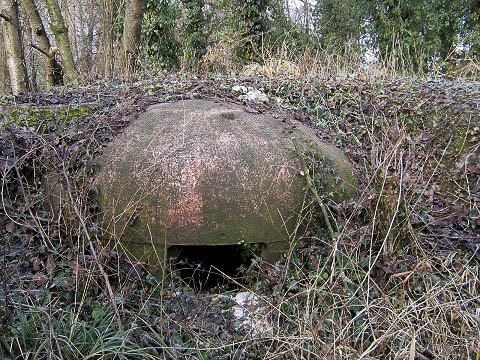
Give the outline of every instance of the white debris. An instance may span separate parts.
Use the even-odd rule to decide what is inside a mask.
[[[245,327],[251,330],[251,336],[273,336],[273,327],[269,324],[267,315],[270,312],[266,304],[262,304],[258,296],[251,292],[240,292],[235,296],[234,300],[236,304],[233,307],[234,316],[240,324],[240,327]]]
[[[240,92],[244,94],[246,94],[248,91],[247,87],[240,85],[236,85],[232,87],[232,91],[235,92]]]
[[[250,90],[252,91],[248,91],[248,93],[244,95],[240,95],[239,98],[241,100],[248,100],[256,102],[260,102],[267,103],[269,100],[266,94],[259,90]]]

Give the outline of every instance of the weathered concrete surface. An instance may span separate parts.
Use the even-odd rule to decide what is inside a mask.
[[[161,264],[169,245],[225,245],[243,242],[264,244],[263,255],[268,261],[275,261],[288,246],[289,237],[294,231],[305,192],[298,159],[291,140],[294,136],[304,146],[317,146],[335,172],[325,171],[325,177],[329,184],[325,190],[334,192],[336,199],[348,198],[354,193],[355,177],[352,168],[345,156],[336,148],[319,142],[311,131],[298,123],[286,125],[268,115],[247,113],[242,106],[201,100],[192,100],[152,106],[111,143],[97,160],[100,169],[94,182],[99,192],[98,199],[103,219],[100,223],[107,234],[137,259],[152,264]],[[342,180],[335,184],[335,177]]]

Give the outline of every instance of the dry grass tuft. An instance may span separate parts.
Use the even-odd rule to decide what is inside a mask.
[[[206,74],[210,73],[211,74],[220,73],[231,74],[237,68],[238,58],[236,53],[236,49],[241,40],[238,36],[226,36],[222,38],[212,46],[207,49],[207,53],[203,56],[196,70],[201,73]]]

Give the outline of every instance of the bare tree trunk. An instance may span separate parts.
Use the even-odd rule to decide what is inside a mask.
[[[37,65],[36,67],[37,60],[35,55],[36,55],[31,49],[30,52],[27,51],[26,58],[26,62],[28,59],[30,67],[31,68],[26,71],[30,70],[30,85],[31,91],[36,92],[38,91],[37,70]],[[30,43],[33,43],[33,39],[34,37],[32,28],[30,24],[27,26]]]
[[[78,17],[83,15],[83,0],[77,1],[61,0],[62,4],[63,16],[69,37],[69,43],[72,50],[73,57],[78,61],[81,57],[80,50],[79,46],[81,46],[81,39],[82,38],[78,39],[77,27],[78,21]],[[83,34],[83,29],[81,27],[80,34]],[[55,0],[56,2],[61,1],[59,0]]]
[[[11,88],[10,85],[10,80],[8,68],[7,63],[7,52],[5,48],[4,37],[4,32],[0,31],[0,94],[5,94],[9,93]],[[0,24],[0,29],[3,27]]]
[[[138,48],[140,41],[141,28],[145,7],[145,0],[127,0],[125,14],[124,23],[123,44],[125,71],[129,73],[134,71],[138,54]]]
[[[91,3],[86,5],[80,13],[81,42],[81,55],[82,63],[86,73],[90,76],[94,75],[91,71],[93,63],[93,53],[94,31],[95,24],[92,20],[92,13],[88,10],[93,6]]]
[[[89,23],[89,24],[85,25],[87,26],[87,32],[85,38],[85,43],[83,47],[83,58],[87,69],[91,69],[93,65],[93,48],[94,34],[94,30],[93,25]]]
[[[103,7],[104,8],[103,15],[103,39],[104,61],[104,78],[111,78],[113,74],[113,25],[114,17],[113,0],[103,0]]]
[[[7,53],[7,63],[9,71],[12,93],[15,95],[28,92],[29,88],[27,71],[26,71],[24,54],[20,34],[20,29],[18,15],[18,4],[16,0],[3,0],[1,3],[0,16],[3,20],[2,28],[4,35],[5,46]]]
[[[65,74],[64,79],[66,83],[78,83],[78,77],[76,68],[72,53],[68,35],[68,31],[57,0],[46,0],[46,4],[51,21],[50,25],[55,36],[56,42],[60,50]]]
[[[55,50],[57,49],[51,47],[49,39],[47,35],[38,10],[33,0],[21,0],[21,4],[27,15],[37,43],[40,50],[45,57],[46,67],[47,87],[64,84],[63,83],[61,66],[57,62],[55,58]]]
[[[85,54],[87,40],[86,42],[85,28],[86,22],[84,11],[84,5],[80,3],[77,9],[74,6],[73,10],[75,15],[72,20],[72,26],[70,26],[70,29],[74,29],[75,38],[77,38],[75,42],[75,49],[76,57],[79,62],[79,70],[83,73],[88,73],[89,68],[86,62],[86,52]],[[78,33],[76,29],[76,25],[77,23],[80,30]]]

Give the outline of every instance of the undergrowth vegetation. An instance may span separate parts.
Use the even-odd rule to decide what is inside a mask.
[[[291,60],[286,47],[281,54],[263,54],[264,66],[247,67],[243,73],[232,76],[211,75],[200,78],[178,74],[155,78],[147,77],[128,82],[94,83],[76,90],[61,87],[48,94],[32,94],[5,101],[0,138],[2,182],[0,224],[2,267],[0,277],[0,354],[3,358],[22,359],[134,358],[207,359],[480,359],[480,124],[478,111],[480,84],[474,81],[440,77],[426,78],[399,76],[380,66],[365,67],[354,59],[342,61],[332,54],[305,55]],[[306,196],[304,216],[313,224],[306,236],[292,239],[291,249],[277,265],[269,265],[254,257],[235,274],[222,274],[220,269],[197,266],[196,272],[220,273],[223,279],[207,289],[179,273],[185,264],[170,260],[163,282],[138,264],[131,264],[121,252],[101,247],[94,224],[95,210],[89,202],[89,185],[95,170],[94,157],[136,115],[153,103],[195,98],[205,98],[244,103],[232,89],[235,84],[262,91],[269,99],[269,103],[247,103],[251,110],[271,113],[280,119],[292,118],[316,129],[318,137],[342,148],[356,168],[359,181],[356,198],[344,203],[335,203],[317,187],[334,231],[327,231],[317,198]],[[49,212],[45,205],[45,175],[57,173],[69,190],[61,213]],[[38,125],[53,119],[46,112],[36,112],[33,123],[18,115],[21,107],[36,105],[68,107],[72,102],[91,105],[72,112],[64,111],[54,127]],[[211,48],[205,55],[201,71],[231,68],[223,50],[216,56]],[[309,176],[315,181],[325,171],[314,154],[305,154]],[[254,294],[242,317],[237,316],[239,293]]]

